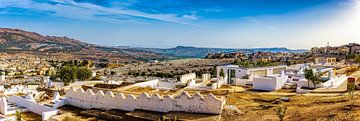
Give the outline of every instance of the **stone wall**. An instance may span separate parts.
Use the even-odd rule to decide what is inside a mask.
[[[225,103],[225,99],[223,98],[217,99],[213,94],[209,94],[207,97],[203,97],[200,93],[196,93],[195,95],[191,96],[186,92],[184,92],[180,95],[175,97],[170,96],[166,96],[162,97],[157,94],[150,97],[146,92],[138,97],[136,97],[133,95],[129,95],[125,96],[124,94],[120,93],[115,95],[110,91],[105,93],[102,91],[98,91],[96,94],[90,89],[85,92],[82,88],[76,90],[76,89],[72,88],[66,93],[65,104],[86,109],[90,109],[92,108],[109,110],[110,109],[116,109],[128,111],[132,111],[136,109],[140,109],[145,110],[161,112],[180,111],[196,113],[216,114],[220,114]]]

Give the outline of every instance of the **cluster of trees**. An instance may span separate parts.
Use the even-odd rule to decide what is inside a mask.
[[[79,81],[83,81],[91,79],[92,75],[92,71],[89,69],[85,67],[71,66],[63,66],[61,67],[60,67],[55,75],[52,75],[52,78],[60,78],[62,82],[64,82],[65,85],[69,85],[68,84],[73,82],[78,79]]]
[[[69,60],[71,61],[66,61],[62,63],[62,66],[71,66],[86,67],[90,67],[94,66],[93,62],[90,60]]]
[[[346,59],[354,59],[355,62],[360,62],[360,55],[358,54],[351,54],[347,56]]]

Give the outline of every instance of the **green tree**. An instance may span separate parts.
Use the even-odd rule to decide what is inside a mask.
[[[356,87],[355,82],[351,82],[349,83],[348,84],[348,90],[350,101],[350,105],[353,105],[354,97],[355,99],[355,91]]]
[[[283,121],[287,110],[287,107],[280,107],[282,106],[278,107],[278,110],[277,108],[276,113],[279,119],[279,121]]]
[[[81,66],[85,66],[90,67],[91,63],[89,60],[83,60],[80,65]]]
[[[16,119],[16,121],[21,121],[22,119],[21,113],[18,109],[15,113]]]
[[[79,68],[77,70],[77,79],[79,79],[81,81],[89,80],[92,76],[92,71],[90,69],[83,67]]]
[[[77,80],[77,67],[73,66],[65,66],[61,67],[59,71],[57,76],[63,81],[65,85],[69,85],[67,84],[71,83],[75,81],[76,78]]]
[[[224,78],[225,76],[224,70],[222,68],[219,73],[220,77]]]
[[[50,76],[50,71],[48,70],[46,71],[45,72],[44,76]]]
[[[305,74],[304,75],[305,77],[308,81],[308,87],[310,87],[310,80],[313,84],[315,89],[316,85],[316,84],[322,83],[321,82],[320,77],[320,74],[318,73],[314,73],[312,69],[305,69]]]
[[[304,71],[304,75],[307,80],[311,80],[313,78],[314,74],[312,69],[305,69]],[[310,84],[310,81],[308,81],[308,88]]]
[[[0,75],[6,75],[6,73],[2,71],[1,70]]]
[[[116,71],[111,71],[111,75],[116,75]],[[145,75],[144,73],[146,72],[142,72],[142,76],[146,76]]]
[[[321,83],[320,76],[320,74],[319,73],[315,73],[313,79],[312,77],[311,81],[314,85],[314,89],[316,86],[316,85]]]

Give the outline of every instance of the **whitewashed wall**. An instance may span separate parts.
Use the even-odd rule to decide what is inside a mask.
[[[185,74],[180,76],[180,82],[183,83],[187,83],[187,81],[191,80],[196,78],[196,74],[194,73],[188,73],[190,74]]]
[[[50,84],[50,88],[52,86],[60,88],[65,86],[64,83],[65,82],[51,82]]]
[[[8,114],[8,110],[7,112],[8,108],[7,102],[5,97],[1,97],[0,100],[0,113],[6,115]]]
[[[272,91],[277,90],[282,88],[287,80],[287,76],[283,74],[279,75],[275,75],[270,77],[257,77],[253,78],[253,89],[256,90]]]
[[[211,74],[202,74],[202,82],[205,82],[210,80],[211,78]]]
[[[58,110],[47,106],[42,105],[32,101],[28,100],[18,96],[10,96],[8,99],[9,102],[17,105],[25,107],[27,109],[32,112],[37,114],[42,115],[42,120],[46,120],[50,118],[52,115],[56,115],[58,112]]]
[[[225,101],[223,98],[219,99],[212,94],[209,94],[205,99],[200,93],[196,93],[194,96],[190,96],[187,92],[184,92],[180,95],[176,97],[168,96],[161,97],[157,94],[150,97],[146,92],[138,97],[136,97],[133,95],[128,95],[126,96],[121,93],[115,95],[111,92],[107,92],[104,95],[103,91],[98,91],[96,94],[90,89],[85,92],[83,89],[77,89],[71,88],[66,94],[65,102],[69,105],[86,109],[94,108],[101,109],[107,109],[105,110],[114,109],[118,109],[122,110],[131,111],[138,109],[153,111],[161,112],[178,111],[190,112],[195,113],[220,114],[225,103]]]
[[[20,93],[29,94],[27,93],[32,93],[34,92],[25,86],[21,85],[13,85],[9,88],[5,89],[3,85],[0,85],[0,91],[4,93],[3,94],[7,95],[11,95]]]
[[[0,82],[2,82],[6,80],[6,76],[4,75],[0,75]]]
[[[156,88],[157,89],[173,89],[177,87],[175,86],[180,84],[179,83],[167,82],[159,82]]]
[[[127,89],[135,87],[149,87],[154,88],[158,86],[159,80],[157,79],[153,80],[147,81],[146,82],[142,82],[130,85],[129,86],[123,87],[123,89]]]

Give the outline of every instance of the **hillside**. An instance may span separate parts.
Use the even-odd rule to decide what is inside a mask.
[[[53,54],[64,53],[76,55],[80,59],[91,59],[95,60],[102,59],[107,59],[111,61],[131,61],[142,60],[150,58],[155,58],[162,57],[161,55],[146,51],[144,51],[128,48],[116,48],[96,45],[87,43],[77,40],[66,37],[44,36],[34,32],[30,32],[18,29],[0,28],[0,52],[23,52],[37,54],[45,53],[49,54]]]

